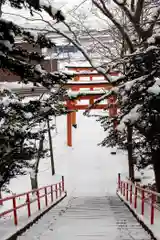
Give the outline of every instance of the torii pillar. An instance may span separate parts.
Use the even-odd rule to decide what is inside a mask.
[[[72,112],[68,113],[67,114],[67,145],[70,147],[72,147]],[[69,100],[67,100],[67,109],[70,110],[72,109],[71,101]]]
[[[117,106],[117,102],[116,104],[117,98],[115,95],[113,95],[108,98],[109,110],[109,116],[112,117],[116,117],[118,112],[117,109],[118,109]],[[117,122],[115,119],[113,124],[113,126],[115,130],[117,126]]]

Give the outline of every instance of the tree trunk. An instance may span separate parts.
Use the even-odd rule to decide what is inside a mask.
[[[134,181],[134,170],[133,155],[133,150],[132,141],[133,127],[128,125],[127,128],[127,139],[128,153],[128,157],[129,173],[129,177],[131,181]]]
[[[2,1],[0,1],[0,17],[2,17]]]
[[[51,170],[53,176],[55,173],[55,169],[54,160],[53,151],[52,140],[50,126],[49,119],[47,119],[48,133],[49,141],[50,151],[51,165]]]
[[[37,189],[38,188],[38,184],[37,173],[33,174],[30,174],[31,184],[32,190]]]
[[[159,192],[160,194],[160,149],[156,150],[152,150],[152,160],[154,171],[156,184],[156,188],[157,192]]]
[[[37,189],[38,187],[38,177],[37,179],[38,175],[38,171],[40,159],[41,153],[43,150],[44,136],[42,136],[39,142],[39,146],[37,159],[35,165],[35,166],[32,173],[30,174],[31,184],[32,190]]]

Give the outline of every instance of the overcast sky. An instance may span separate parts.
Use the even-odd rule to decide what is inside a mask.
[[[52,2],[53,6],[57,8],[62,10],[65,14],[67,21],[74,20],[75,22],[78,14],[82,14],[81,20],[88,26],[94,27],[95,29],[99,30],[99,28],[104,28],[106,25],[106,23],[99,19],[93,16],[92,11],[92,7],[91,0],[49,0]],[[30,18],[31,18],[30,12],[25,9],[19,10],[12,8],[8,5],[4,5],[2,9],[4,13],[2,17],[8,20],[12,20],[13,22],[22,25],[20,26],[31,27],[39,27],[41,28],[45,26],[47,24],[45,24],[40,21],[29,21],[23,18],[24,17]],[[43,14],[43,15],[47,20],[49,19],[48,15]],[[39,16],[33,16],[35,17],[31,19],[39,18]],[[22,17],[17,16],[17,15],[21,15]]]

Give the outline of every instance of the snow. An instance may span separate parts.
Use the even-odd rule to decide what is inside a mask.
[[[126,126],[126,123],[130,122],[128,123],[132,124],[137,121],[140,117],[140,111],[139,111],[141,107],[141,105],[137,104],[134,108],[130,110],[130,112],[123,117],[120,123],[117,127],[118,130],[122,132],[122,130],[123,132]]]
[[[125,83],[125,87],[126,91],[129,91],[132,87],[136,81],[137,80],[131,80],[133,81],[129,81]]]
[[[65,207],[63,203],[57,207],[53,209],[45,216],[30,230],[25,233],[17,239],[54,239],[62,239],[60,240],[70,239],[81,240],[79,239],[88,240],[103,240],[107,239],[114,240],[125,239],[129,240],[133,239],[137,236],[142,237],[138,239],[150,240],[150,237],[140,225],[120,200],[119,200],[117,196],[104,196],[93,196],[79,197],[73,198]],[[124,216],[128,216],[124,219]]]
[[[12,48],[13,44],[12,44],[7,40],[0,40],[0,44],[4,45],[7,49],[8,47],[8,51],[12,51]]]
[[[151,185],[155,183],[155,178],[153,168],[150,164],[149,166],[148,166],[145,168],[139,171],[136,169],[135,170],[135,177],[137,177],[141,179],[141,183],[140,181],[141,186],[147,185]]]
[[[12,89],[17,88],[15,89],[20,88],[30,88],[28,87],[33,88],[34,87],[33,83],[27,83],[27,84],[16,82],[9,82],[3,81],[5,82],[0,82],[0,88],[5,88]]]
[[[56,175],[52,178],[50,170],[50,162],[49,158],[43,159],[40,163],[38,178],[40,187],[60,180],[62,174],[65,176],[65,187],[68,195],[66,199],[54,208],[47,214],[43,217],[18,239],[20,240],[43,239],[51,239],[55,236],[55,239],[75,239],[78,233],[78,239],[90,240],[94,238],[95,240],[100,239],[105,239],[108,235],[110,240],[123,239],[134,239],[134,236],[143,236],[143,239],[148,240],[150,239],[148,235],[136,221],[128,210],[116,197],[117,175],[120,171],[125,178],[128,174],[127,157],[125,152],[117,150],[117,155],[111,155],[111,148],[102,148],[96,144],[105,137],[105,133],[95,118],[88,118],[83,116],[83,112],[77,112],[77,120],[78,128],[73,130],[73,147],[66,147],[66,116],[58,117],[56,121],[58,134],[52,130],[53,147],[56,171]],[[22,192],[30,190],[29,173],[27,176],[19,177],[11,181],[10,187],[13,193],[18,192]],[[4,226],[1,221],[0,228],[2,240],[5,233],[7,225],[8,232],[13,230],[11,219],[6,219]],[[22,225],[26,222],[25,208],[22,213],[19,213]],[[127,223],[128,229],[120,223],[124,219]],[[92,111],[95,113],[100,113],[100,111]],[[133,226],[137,227],[135,232]],[[121,227],[122,231],[117,230]]]
[[[104,68],[100,67],[99,68],[98,66],[97,71],[103,72],[102,73],[106,74],[106,70]]]
[[[46,74],[47,73],[46,70],[43,70],[40,64],[37,64],[35,67],[35,71],[36,71],[42,74]]]
[[[147,39],[148,44],[154,44],[155,42],[155,36],[153,34],[151,37]]]
[[[55,16],[59,10],[59,9],[56,8],[52,6],[50,2],[45,0],[40,0],[40,2],[39,3],[41,7],[46,6],[51,8],[52,15]],[[62,13],[61,12],[61,14],[62,14]]]
[[[27,113],[25,113],[25,118],[28,119],[32,118],[33,116],[33,114],[29,112]]]
[[[157,50],[159,48],[153,45],[152,45],[150,46],[146,49],[146,52],[148,52],[152,50]]]
[[[105,83],[107,82],[103,79],[99,77],[99,78],[95,80],[96,79],[92,79],[94,80],[94,82],[90,81],[89,80],[88,78],[88,82],[85,78],[84,81],[82,77],[80,80],[81,81],[77,81],[69,80],[66,82],[69,84],[75,84],[73,85],[78,84],[76,85],[81,84],[90,84],[95,83],[96,84]]]
[[[89,91],[91,90],[85,91],[87,90],[74,91],[68,90],[67,92],[68,96],[72,98],[72,97],[76,97],[80,96],[84,95],[82,96],[95,94],[99,95],[97,94],[104,94],[107,92],[103,89],[98,89],[100,90],[95,90]]]
[[[148,93],[152,93],[152,94],[156,95],[160,94],[160,88],[156,82],[153,86],[148,88]]]
[[[122,152],[114,156],[110,154],[111,149],[103,148],[97,146],[97,143],[101,141],[105,135],[103,130],[95,120],[95,118],[88,118],[83,116],[83,112],[79,112],[77,115],[77,121],[78,127],[75,131],[73,128],[73,147],[70,148],[66,146],[66,116],[57,117],[57,124],[58,134],[52,131],[53,146],[56,170],[57,174],[53,177],[51,176],[50,163],[49,158],[41,160],[38,177],[39,181],[39,186],[42,186],[56,182],[61,178],[61,174],[65,176],[65,189],[67,189],[68,195],[68,200],[80,196],[103,196],[108,194],[115,195],[117,172],[127,172],[127,166],[126,155]],[[9,187],[13,193],[19,193],[30,190],[30,179],[29,174],[12,180]],[[25,209],[20,215],[24,223],[26,215],[23,217]],[[8,228],[13,226],[12,221],[9,221]],[[3,193],[3,197],[9,195]],[[114,171],[110,171],[110,169],[114,169]],[[2,227],[2,222],[1,224],[0,232]],[[5,209],[9,207],[8,204]],[[100,114],[100,111],[96,112]]]
[[[12,103],[16,103],[16,101],[19,105],[19,101],[20,100],[16,99],[16,97],[13,99],[12,100],[9,96],[5,96],[7,97],[2,97],[4,98],[0,99],[0,104],[2,104],[6,107],[7,107]],[[1,88],[1,90],[2,90],[2,89]]]
[[[94,118],[85,118],[80,112],[77,119],[78,128],[73,131],[73,148],[67,148],[65,144],[66,140],[64,120],[66,119],[63,116],[61,122],[57,121],[58,125],[58,134],[54,140],[56,163],[57,172],[59,172],[65,176],[65,187],[68,192],[68,197],[62,203],[52,210],[30,229],[20,237],[17,239],[62,239],[93,239],[105,239],[109,236],[110,240],[120,239],[120,234],[117,223],[117,218],[113,213],[115,206],[112,207],[111,196],[116,200],[116,182],[117,174],[120,170],[125,176],[127,173],[127,166],[126,155],[122,152],[117,152],[117,155],[110,155],[111,149],[98,147],[97,143],[106,135]],[[117,211],[121,208],[121,211],[126,211],[127,216],[135,222],[131,224],[136,224],[136,228],[137,230],[137,225],[136,221],[125,207],[118,200],[118,206],[115,202]],[[128,236],[132,232],[125,232],[123,238],[124,240],[126,236],[130,239]],[[143,234],[146,234],[143,239],[149,239],[147,234],[143,230]],[[119,216],[119,221],[121,221],[122,215]]]

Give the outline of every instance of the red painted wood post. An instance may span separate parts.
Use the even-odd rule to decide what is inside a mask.
[[[62,176],[62,192],[64,192],[64,176]]]
[[[29,218],[31,215],[31,211],[30,204],[30,200],[29,193],[27,193],[26,198],[27,202],[28,216]]]
[[[44,188],[45,192],[45,205],[48,206],[48,202],[47,193],[47,187]]]
[[[129,188],[128,184],[129,185],[127,181],[126,186],[126,199],[128,202],[128,198]]]
[[[123,193],[122,193],[124,197],[125,193],[125,185],[124,181],[122,186],[123,190]]]
[[[76,120],[76,111],[71,113],[72,117],[72,126],[76,126],[77,125]],[[76,104],[74,104],[74,106],[75,108]]]
[[[94,98],[90,98],[89,103],[91,105],[95,104],[94,103]],[[90,79],[91,82],[93,80],[93,76],[91,74]],[[93,91],[95,89],[92,87],[91,86],[90,91]]]
[[[67,144],[70,148],[72,145],[72,113],[68,113],[67,116]],[[70,110],[71,110],[71,105],[69,99],[67,102],[67,109]]]
[[[118,111],[117,106],[116,100],[117,102],[117,97],[115,96],[113,96],[113,115],[116,116],[117,116],[117,109]]]
[[[132,204],[132,184],[131,182],[130,189],[130,204]]]
[[[53,185],[51,185],[51,202],[53,202]]]
[[[126,191],[125,186],[126,185],[124,181],[123,186],[123,196],[125,196],[125,189]]]
[[[141,191],[141,214],[144,215],[144,204],[145,200],[144,202],[145,198],[145,192],[143,188]]]
[[[61,183],[61,182],[57,185],[59,185],[59,196],[61,197],[62,190]]]
[[[122,193],[121,193],[123,196],[123,180],[121,183],[122,191]]]
[[[93,76],[91,75],[90,77],[90,81],[93,81]],[[90,91],[93,91],[95,89],[92,87],[91,86]],[[91,72],[91,74],[92,74],[92,73]]]
[[[58,188],[57,183],[55,186],[56,198],[57,200],[58,196]]]
[[[118,173],[118,190],[120,190],[120,187],[121,177],[120,173]]]
[[[38,206],[38,210],[42,209],[41,208],[40,199],[39,190],[38,188],[36,192],[37,194],[37,200]]]
[[[109,111],[109,117],[112,117],[112,97],[111,95],[108,99]]]
[[[0,206],[4,205],[3,204],[2,197],[2,192],[0,188]]]
[[[76,75],[74,78],[74,82],[75,80],[76,82],[80,80],[80,77]],[[73,91],[79,91],[79,88],[75,86],[75,87],[72,88]],[[78,70],[77,72],[79,72]]]
[[[72,125],[72,126],[76,126],[77,125],[76,122],[76,111],[75,111],[71,113]],[[75,100],[70,101],[71,105],[68,106],[71,107],[72,105],[72,109],[75,109],[77,101]]]
[[[13,199],[13,211],[14,219],[14,223],[17,227],[18,223],[17,215],[16,202],[16,197],[13,197],[12,201]]]
[[[122,195],[123,189],[123,182],[121,180],[120,187],[120,191]]]
[[[135,185],[134,199],[134,207],[136,210],[137,206],[137,186]]]
[[[114,117],[117,116],[117,107],[116,100],[117,100],[116,96],[113,95],[108,98],[109,110],[109,115],[110,117]]]
[[[152,193],[151,196],[151,217],[150,222],[152,226],[154,223],[154,206],[156,199],[156,197],[154,193]]]

